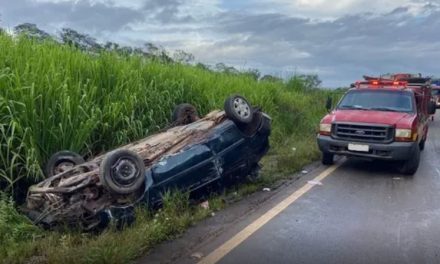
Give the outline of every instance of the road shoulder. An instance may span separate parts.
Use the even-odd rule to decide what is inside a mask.
[[[189,229],[180,237],[174,240],[165,242],[158,245],[147,254],[138,260],[137,263],[196,263],[203,257],[207,255],[277,204],[311,180],[328,168],[320,165],[318,161],[303,168],[307,173],[300,172],[296,174],[292,175],[291,179],[274,185],[277,187],[269,192],[260,191],[252,194],[230,205],[226,208],[219,212],[214,216],[204,220]]]

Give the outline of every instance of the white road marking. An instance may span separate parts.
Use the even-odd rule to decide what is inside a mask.
[[[308,184],[306,183],[304,186],[294,192],[289,196],[279,203],[273,207],[268,211],[246,227],[230,239],[201,260],[198,264],[211,264],[216,263],[235,248],[248,238],[254,233],[271,220],[299,198],[304,194],[311,190],[316,185]],[[311,181],[320,182],[328,176],[338,168],[342,163],[341,162],[328,168]]]

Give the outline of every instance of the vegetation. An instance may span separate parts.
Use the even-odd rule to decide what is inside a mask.
[[[139,257],[156,243],[173,238],[198,221],[208,216],[222,208],[223,204],[219,197],[210,200],[210,208],[206,209],[199,207],[190,206],[187,195],[176,193],[169,193],[165,195],[163,208],[153,213],[140,208],[136,211],[137,220],[133,225],[121,231],[111,227],[99,235],[93,234],[86,234],[73,230],[67,230],[63,232],[44,232],[35,227],[23,216],[17,213],[12,202],[1,200],[0,205],[0,235],[0,263],[76,263],[128,263],[135,258]],[[6,213],[10,213],[9,217]]]
[[[24,37],[16,38],[0,33],[0,131],[0,190],[11,194],[17,201],[21,201],[28,186],[42,179],[42,166],[51,154],[62,149],[73,150],[87,157],[95,155],[155,132],[168,124],[174,106],[185,101],[195,105],[201,114],[223,106],[223,101],[228,95],[239,93],[247,97],[253,104],[260,106],[273,117],[273,129],[271,139],[272,149],[264,162],[265,168],[262,180],[245,189],[254,191],[259,184],[271,182],[284,173],[296,170],[318,157],[315,145],[315,131],[317,123],[325,111],[324,106],[327,95],[336,96],[333,92],[315,89],[317,77],[298,76],[287,82],[268,76],[261,78],[258,71],[237,72],[223,64],[213,70],[202,64],[194,66],[186,64],[191,57],[180,52],[176,59],[165,59],[163,51],[155,53],[122,53],[117,49],[100,49],[99,53],[84,51],[82,46],[76,45],[78,36],[74,32],[62,30],[71,37],[66,39],[66,45],[60,45],[56,40]],[[42,231],[30,224],[27,219],[18,213],[12,200],[3,195],[0,201],[0,260],[18,263],[30,258],[35,262],[63,263],[124,263],[134,258],[156,243],[174,236],[196,221],[208,215],[222,206],[219,196],[210,200],[213,206],[208,210],[190,206],[186,199],[169,194],[163,209],[155,214],[139,209],[137,223],[121,232],[111,229],[98,236],[71,231],[63,233]],[[92,42],[80,42],[88,46]]]

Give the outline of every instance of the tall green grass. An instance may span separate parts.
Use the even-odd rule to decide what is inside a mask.
[[[6,35],[0,35],[0,121],[0,186],[10,192],[19,180],[26,179],[29,184],[42,178],[42,166],[51,154],[62,149],[68,149],[88,156],[103,152],[117,146],[145,136],[156,131],[169,123],[172,109],[175,105],[184,102],[193,103],[203,115],[213,108],[221,108],[224,100],[228,95],[239,93],[247,97],[253,104],[262,106],[274,119],[272,142],[275,152],[284,153],[284,159],[292,157],[288,150],[296,146],[295,139],[303,144],[310,141],[314,136],[314,131],[317,122],[324,112],[323,107],[326,95],[322,92],[292,89],[282,82],[258,82],[247,76],[217,73],[182,64],[165,64],[134,56],[130,57],[122,57],[114,53],[88,54],[70,47],[49,42],[38,43],[26,38],[15,39]],[[308,146],[304,148],[312,156],[315,149]]]
[[[318,121],[325,112],[324,106],[327,96],[337,96],[332,92],[305,88],[297,78],[294,82],[259,82],[246,75],[217,73],[191,66],[174,63],[166,64],[135,56],[123,57],[114,53],[88,54],[70,47],[50,42],[40,43],[24,38],[14,38],[0,33],[0,192],[5,191],[22,199],[28,185],[42,179],[42,168],[50,155],[58,150],[69,149],[89,157],[155,132],[164,127],[170,122],[171,113],[175,105],[185,102],[193,103],[202,115],[215,108],[222,108],[225,97],[238,93],[247,97],[254,105],[259,105],[274,118],[271,140],[272,149],[263,162],[265,166],[262,183],[267,185],[274,180],[280,171],[289,172],[300,168],[318,156],[315,140],[315,132]],[[124,263],[134,259],[156,243],[171,237],[222,206],[220,197],[211,198],[212,210],[206,210],[179,203],[187,200],[178,197],[165,202],[164,210],[155,215],[141,210],[135,225],[120,232],[111,229],[98,236],[70,233],[44,232],[32,226],[26,218],[17,213],[14,202],[2,194],[0,200],[0,263],[42,262],[55,263]],[[261,188],[257,183],[241,189],[243,193]]]

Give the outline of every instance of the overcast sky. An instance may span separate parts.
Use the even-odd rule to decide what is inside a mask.
[[[55,33],[63,27],[69,27],[92,36],[101,41],[108,40],[134,46],[149,42],[161,45],[169,50],[182,49],[194,54],[197,60],[209,64],[223,62],[241,69],[248,68],[257,68],[264,73],[285,77],[295,73],[314,73],[319,75],[327,87],[345,86],[365,74],[376,74],[388,72],[417,72],[439,76],[440,60],[440,0],[254,0],[68,0],[0,0],[0,26],[10,28],[20,23],[30,22],[51,33]]]

